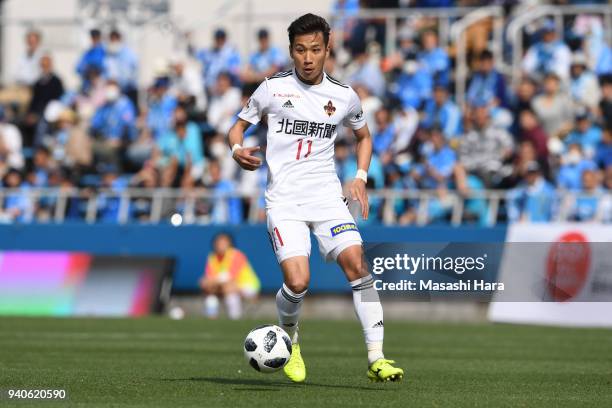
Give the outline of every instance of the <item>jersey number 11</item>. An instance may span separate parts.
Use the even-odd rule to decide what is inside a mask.
[[[296,160],[299,160],[302,148],[303,140],[305,139],[298,139],[298,145],[296,157]],[[306,142],[308,146],[307,147],[307,151],[303,157],[304,158],[305,158],[309,156],[311,152],[312,140],[307,140]]]

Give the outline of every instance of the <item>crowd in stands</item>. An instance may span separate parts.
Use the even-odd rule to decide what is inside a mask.
[[[543,20],[529,37],[519,76],[508,76],[497,70],[493,53],[487,49],[472,50],[465,102],[459,103],[454,96],[454,50],[440,45],[435,19],[400,20],[396,54],[383,55],[384,34],[376,29],[378,23],[354,18],[360,6],[358,1],[337,1],[334,6],[346,16],[342,26],[346,49],[333,49],[325,70],[329,75],[352,86],[360,96],[373,139],[374,152],[368,179],[370,189],[427,190],[435,193],[427,203],[427,222],[448,222],[452,209],[451,191],[465,197],[464,222],[486,223],[489,203],[479,191],[506,190],[497,221],[553,221],[562,213],[566,220],[612,222],[612,47],[606,41],[602,18],[591,16],[576,16],[561,37],[552,21]],[[48,221],[54,217],[58,195],[47,195],[37,200],[27,193],[35,188],[82,189],[85,195],[70,197],[65,208],[66,219],[82,220],[89,209],[89,197],[97,192],[96,209],[98,221],[116,222],[121,210],[118,195],[127,188],[181,188],[177,200],[162,202],[162,217],[191,208],[197,222],[240,223],[254,210],[260,220],[264,219],[262,194],[267,173],[265,165],[256,172],[239,171],[224,137],[251,93],[264,78],[292,66],[285,46],[278,48],[264,27],[256,33],[257,50],[249,56],[240,55],[224,29],[215,29],[210,46],[201,47],[189,39],[186,54],[167,56],[156,70],[154,81],[143,88],[139,83],[138,55],[119,31],[90,30],[91,43],[74,66],[80,78],[79,89],[66,89],[55,71],[53,55],[45,51],[44,34],[33,29],[25,36],[26,52],[16,64],[14,85],[27,94],[27,103],[4,103],[0,110],[0,174],[3,189],[0,221],[8,222]],[[344,183],[356,174],[353,136],[341,128],[336,141],[337,172]],[[411,224],[417,221],[420,202],[414,198],[397,198],[392,204],[399,225]],[[152,197],[143,196],[128,203],[127,220],[147,222],[151,217]],[[473,2],[399,0],[388,6],[438,7]],[[266,123],[249,129],[244,145],[265,145]],[[372,195],[370,222],[381,222],[384,200]],[[205,198],[190,199],[191,192],[206,191]],[[253,201],[227,195],[258,196]]]

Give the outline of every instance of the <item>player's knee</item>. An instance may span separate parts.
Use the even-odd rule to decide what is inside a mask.
[[[346,260],[344,264],[344,269],[345,273],[350,280],[358,279],[369,275],[369,271],[367,262],[363,256],[353,256]]]
[[[285,284],[292,292],[297,294],[306,291],[308,287],[309,281],[307,278],[301,277],[295,277],[297,278],[293,278],[286,280]]]

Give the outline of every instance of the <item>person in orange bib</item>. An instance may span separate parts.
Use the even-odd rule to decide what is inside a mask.
[[[227,310],[227,314],[230,319],[239,319],[242,315],[242,297],[250,301],[255,300],[260,290],[260,281],[244,253],[234,247],[233,239],[229,233],[222,232],[213,237],[213,251],[209,254],[204,273],[200,281],[200,286],[205,294],[204,312],[208,318],[217,318],[219,313],[219,298],[223,298]]]

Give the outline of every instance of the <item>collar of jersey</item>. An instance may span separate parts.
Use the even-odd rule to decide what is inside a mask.
[[[316,89],[324,85],[324,83],[327,78],[327,74],[323,70],[323,77],[321,83],[314,85],[309,84],[305,83],[301,80],[300,79],[294,67],[293,69],[293,75],[298,83],[301,85],[310,89]]]

